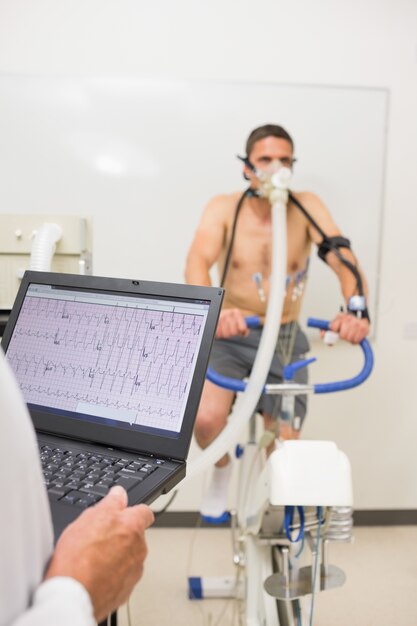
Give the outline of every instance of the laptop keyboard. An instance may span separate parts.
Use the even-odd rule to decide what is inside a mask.
[[[134,460],[67,449],[40,444],[39,448],[44,478],[50,500],[64,502],[80,508],[85,508],[97,502],[106,495],[112,486],[120,485],[128,491],[142,482],[162,464],[164,460],[144,459],[138,458]]]

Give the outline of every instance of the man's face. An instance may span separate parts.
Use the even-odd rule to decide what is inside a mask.
[[[274,165],[274,161],[280,161],[283,166],[291,168],[293,161],[293,152],[291,144],[285,139],[270,136],[256,142],[253,147],[250,154],[248,155],[250,162],[254,165],[256,169],[267,171],[270,167]],[[244,169],[246,176],[250,179],[252,188],[259,187],[259,181],[250,168],[246,167]]]

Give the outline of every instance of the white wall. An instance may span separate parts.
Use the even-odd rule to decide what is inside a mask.
[[[314,189],[332,209],[333,218],[343,232],[348,233],[366,275],[369,288],[368,308],[376,320],[380,258],[380,232],[382,223],[389,93],[387,89],[286,85],[274,82],[192,81],[129,77],[19,76],[2,73],[0,79],[0,213],[9,212],[3,216],[1,255],[15,244],[17,252],[30,249],[28,220],[18,217],[18,213],[31,214],[36,228],[40,222],[39,214],[51,212],[60,220],[61,215],[87,214],[93,223],[93,266],[95,275],[138,276],[142,279],[182,282],[184,274],[184,251],[188,249],[200,217],[201,208],[212,195],[231,189],[243,191],[242,163],[235,156],[243,151],[248,130],[267,120],[280,120],[296,139],[295,156],[300,155],[291,182],[292,189]],[[331,278],[328,267],[313,254],[304,310],[318,317],[329,317],[341,301],[340,287],[335,277]],[[11,265],[0,261],[0,309],[11,305],[16,293],[2,294],[1,283],[9,281]],[[361,143],[361,159],[351,158],[352,148]],[[69,238],[66,228],[57,248],[58,255]],[[25,232],[15,239],[16,218]]]
[[[314,398],[304,436],[333,438],[348,454],[353,464],[356,508],[417,508],[415,441],[417,437],[415,376],[417,361],[417,299],[415,284],[417,214],[414,188],[417,157],[417,29],[417,5],[413,0],[357,1],[295,0],[291,3],[272,0],[246,1],[214,0],[210,2],[161,0],[153,5],[133,0],[25,0],[0,0],[0,71],[14,74],[127,75],[324,85],[382,87],[390,89],[384,220],[382,232],[378,333],[374,346],[376,361],[375,373],[366,387],[342,397]],[[175,505],[177,509],[197,509],[200,485],[190,483],[181,493]],[[341,366],[348,373],[354,370],[357,356],[345,347],[336,349]],[[318,348],[322,361],[313,373],[322,381],[334,368],[327,353]],[[351,159],[361,159],[361,144],[352,147]]]

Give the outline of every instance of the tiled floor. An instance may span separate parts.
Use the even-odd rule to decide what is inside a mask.
[[[356,528],[354,544],[330,544],[330,561],[344,570],[347,576],[347,583],[341,588],[317,595],[313,624],[319,626],[417,626],[417,527],[405,526],[401,527]],[[151,529],[148,533],[149,554],[144,577],[133,593],[129,604],[132,626],[238,626],[237,602],[224,600],[189,601],[187,597],[187,576],[212,576],[233,574],[230,531],[226,529]],[[122,607],[118,613],[120,626],[128,626],[128,616],[126,607]]]

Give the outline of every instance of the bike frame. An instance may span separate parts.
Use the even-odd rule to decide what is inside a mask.
[[[345,578],[342,570],[328,563],[328,547],[331,540],[350,541],[352,526],[352,491],[350,465],[346,456],[331,442],[297,440],[277,443],[277,449],[266,459],[257,442],[255,415],[250,420],[248,440],[240,457],[238,492],[236,511],[231,515],[235,549],[234,562],[244,573],[245,626],[305,626],[311,623],[313,598],[316,592],[342,585]],[[295,370],[315,359],[292,364],[284,370],[284,377],[289,378],[280,384],[265,385],[264,392],[293,397],[298,394],[328,393],[350,389],[363,383],[370,375],[373,365],[373,354],[368,342],[365,338],[360,344],[364,357],[364,364],[359,374],[351,379],[329,383],[301,385],[291,380]],[[287,524],[289,507],[303,508],[303,524],[304,542],[311,555],[311,565],[299,563],[291,557],[293,544],[300,550],[300,542],[292,544],[293,532],[301,534],[301,517]],[[236,392],[244,391],[246,383],[219,375],[210,369],[206,377],[213,382]],[[329,330],[329,322],[310,318],[307,325],[324,330]],[[307,550],[303,549],[302,563],[307,563]],[[253,327],[258,321],[253,317],[248,323]],[[294,404],[289,403],[294,419]]]

